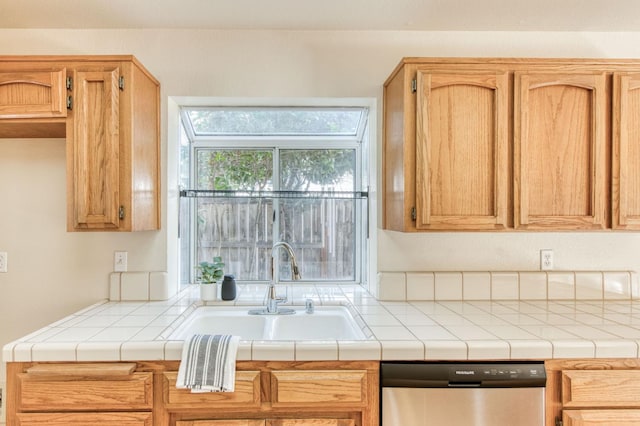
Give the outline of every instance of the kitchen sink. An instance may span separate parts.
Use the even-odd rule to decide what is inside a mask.
[[[203,306],[195,309],[176,329],[168,338],[172,340],[184,340],[192,334],[230,334],[239,336],[244,340],[366,340],[366,336],[346,307],[342,306],[316,306],[313,313],[309,314],[305,312],[305,306],[288,306],[296,311],[291,315],[249,315],[249,309],[260,309],[264,307],[242,306],[227,307]]]

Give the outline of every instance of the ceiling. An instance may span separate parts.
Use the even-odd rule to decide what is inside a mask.
[[[308,30],[358,30],[485,31],[640,31],[640,0],[634,0],[54,0],[0,0],[0,28],[164,28]]]

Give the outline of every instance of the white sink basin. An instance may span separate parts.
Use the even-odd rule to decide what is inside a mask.
[[[348,310],[342,306],[316,306],[313,314],[307,314],[304,307],[296,306],[286,306],[294,309],[297,313],[290,315],[249,315],[248,310],[253,309],[259,309],[263,307],[241,306],[227,307],[203,306],[194,310],[176,330],[169,336],[169,340],[184,340],[191,334],[227,334],[238,335],[244,340],[365,340],[366,337]]]

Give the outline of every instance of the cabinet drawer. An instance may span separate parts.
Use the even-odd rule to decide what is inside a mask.
[[[201,420],[181,421],[177,421],[175,426],[265,426],[265,420],[260,420],[246,419],[234,420],[222,419],[220,420]]]
[[[135,364],[83,364],[53,365],[38,365],[18,375],[17,385],[17,406],[19,411],[91,411],[114,410],[151,410],[153,405],[152,390],[153,381],[151,373],[134,373]]]
[[[273,371],[271,383],[272,401],[272,406],[296,406],[314,404],[321,404],[325,407],[327,403],[338,404],[357,405],[366,404],[366,390],[367,374],[366,370],[285,370],[281,371]]]
[[[640,370],[564,370],[562,374],[562,403],[565,408],[618,407],[640,407]]]
[[[6,71],[0,73],[0,118],[39,118],[62,117],[67,116],[66,99],[66,68],[55,70],[24,70],[12,72]]]
[[[144,413],[136,412],[121,412],[119,413],[18,413],[16,416],[17,426],[93,426],[97,425],[104,426],[153,426],[153,418],[152,413],[148,412]]]
[[[167,408],[185,408],[212,407],[212,403],[216,406],[240,406],[249,408],[254,407],[259,407],[261,402],[260,393],[260,371],[236,371],[235,392],[220,392],[192,393],[187,389],[176,389],[177,372],[164,372],[164,397]]]
[[[275,419],[273,420],[267,420],[267,426],[356,426],[354,419]]]
[[[563,426],[609,426],[614,425],[621,426],[626,425],[630,426],[640,424],[640,410],[630,410],[619,409],[615,410],[567,410],[563,411]]]

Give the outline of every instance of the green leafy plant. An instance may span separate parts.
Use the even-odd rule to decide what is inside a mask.
[[[211,284],[215,283],[219,280],[224,277],[224,271],[223,269],[225,265],[222,261],[221,256],[217,256],[212,259],[214,261],[210,262],[204,261],[199,263],[198,267],[197,267],[200,271],[199,281],[203,284]]]

